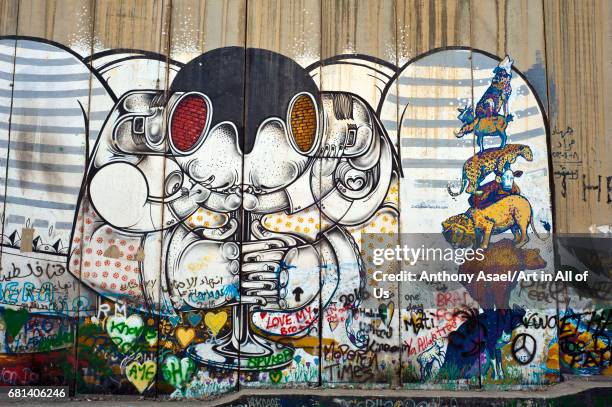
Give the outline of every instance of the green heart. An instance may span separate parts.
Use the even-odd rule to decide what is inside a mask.
[[[135,342],[141,335],[144,329],[144,324],[140,316],[134,314],[127,318],[121,315],[113,315],[107,318],[106,323],[106,329],[111,339],[117,346],[122,353],[128,352],[132,347]]]
[[[386,304],[382,303],[379,306],[379,314],[382,321],[382,322],[386,324],[387,314],[388,309]]]
[[[164,380],[176,388],[179,389],[183,388],[188,382],[195,370],[196,365],[190,358],[186,357],[180,359],[173,355],[166,358],[161,369]]]
[[[4,309],[4,319],[6,326],[6,330],[7,334],[13,337],[19,333],[29,317],[29,313],[27,309],[22,308],[16,311],[11,309]]]
[[[282,371],[273,371],[269,373],[269,376],[273,383],[279,383],[283,376]]]

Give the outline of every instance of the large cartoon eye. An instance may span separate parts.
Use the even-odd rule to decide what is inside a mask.
[[[195,92],[183,94],[173,107],[170,117],[170,140],[175,152],[183,153],[187,153],[198,147],[204,139],[208,125],[209,125],[212,112],[210,100],[206,96]]]
[[[287,122],[291,125],[289,126],[292,142],[298,151],[304,154],[311,152],[317,147],[318,119],[316,103],[312,95],[306,93],[302,93],[295,96],[289,105]]]

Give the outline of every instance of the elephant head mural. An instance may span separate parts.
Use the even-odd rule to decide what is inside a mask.
[[[381,206],[390,186],[392,174],[398,171],[396,151],[371,106],[359,97],[347,92],[320,92],[307,71],[289,58],[264,50],[229,47],[207,52],[180,68],[168,91],[142,90],[128,92],[117,101],[102,130],[86,174],[80,208],[85,217],[84,232],[75,234],[70,262],[73,273],[83,272],[82,281],[104,296],[147,305],[146,309],[170,314],[232,306],[232,329],[223,339],[193,345],[187,352],[194,360],[222,368],[261,369],[247,362],[254,357],[275,357],[268,369],[277,369],[292,362],[291,349],[251,332],[250,325],[254,311],[280,315],[297,313],[310,306],[314,316],[290,333],[297,336],[312,327],[340,285],[363,287],[364,271],[358,247],[346,227],[367,222]],[[265,224],[265,216],[277,213],[295,213],[314,207],[330,221],[314,235],[276,232]],[[212,221],[202,222],[192,221],[203,210]],[[266,325],[256,315],[252,323],[265,332]],[[116,249],[116,255],[109,254],[109,244]]]

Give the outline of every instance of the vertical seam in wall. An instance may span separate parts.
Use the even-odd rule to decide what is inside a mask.
[[[473,40],[472,17],[472,0],[468,4],[468,15],[470,16],[469,27],[469,37],[470,41],[469,48],[470,48],[469,55],[470,66],[471,94],[471,104],[474,109],[474,85],[473,62],[473,55],[472,48]],[[476,139],[475,134],[472,135],[473,147],[473,153],[476,154]]]
[[[248,113],[247,109],[248,105],[247,100],[248,58],[248,44],[249,0],[245,0],[244,44],[243,85],[243,98],[242,113],[243,117],[242,130],[242,138],[243,142],[241,148],[242,152],[241,157],[241,165],[240,194],[241,198],[239,210],[239,223],[238,230],[241,237],[243,235],[244,227],[244,206],[242,196],[242,192],[245,179],[245,147]],[[240,238],[239,245],[240,249],[239,264],[239,299],[242,295],[242,281],[243,253],[244,242]],[[241,386],[241,366],[240,362],[241,354],[241,343],[238,341],[238,365],[236,383],[236,390],[240,392]],[[239,310],[232,309],[232,325],[236,322],[233,317],[233,312],[238,312],[242,306],[241,300],[239,300],[239,305],[233,306]],[[247,325],[251,322],[247,320]],[[233,335],[232,331],[229,335]]]
[[[2,224],[0,227],[1,232],[0,236],[4,236],[4,226],[6,222],[7,191],[8,187],[8,176],[10,156],[10,145],[12,121],[12,115],[15,83],[16,71],[16,67],[17,41],[18,43],[17,35],[19,31],[19,20],[20,2],[17,2],[15,33],[13,57],[13,69],[11,81],[11,93],[9,111],[9,115],[7,135],[7,150],[4,187],[3,200],[4,203],[2,216],[0,217]],[[4,247],[0,245],[0,263],[1,265],[4,251]]]
[[[172,0],[168,0],[167,4],[162,3],[162,22],[167,31],[167,38],[165,46],[165,69],[163,90],[164,94],[164,105],[166,105],[169,98],[169,84],[171,52],[171,42],[173,6]],[[162,318],[164,314],[162,310],[163,299],[164,293],[163,294],[162,280],[164,272],[163,252],[164,248],[163,235],[163,231],[160,231],[160,240],[159,244],[160,250],[158,276],[158,309],[155,319],[157,327],[157,341],[155,350],[156,360],[156,365],[159,366],[160,346],[160,327]],[[162,175],[163,179],[162,186],[162,197],[161,214],[162,230],[165,222],[164,216],[165,212],[165,183],[167,158],[164,158],[162,166]],[[168,109],[164,109],[164,119],[162,125],[162,134],[167,134],[168,118]],[[160,375],[156,374],[155,398],[159,397],[159,389]],[[160,47],[163,39],[163,28],[160,34]],[[141,269],[141,273],[144,268],[144,260]],[[168,11],[168,16],[165,18],[166,11]],[[164,144],[168,143],[166,138]],[[160,372],[159,367],[156,371]]]
[[[83,186],[88,176],[90,161],[90,156],[89,131],[85,131],[85,167],[81,184],[80,199],[80,203],[77,207],[74,219],[73,231],[70,236],[69,247],[72,247],[72,241],[77,230],[80,230],[78,223],[78,217],[83,208],[82,201],[86,190]],[[74,395],[76,395],[78,382],[79,368],[78,364],[79,360],[78,350],[79,346],[80,318],[80,307],[76,311],[74,342],[74,374],[73,383]],[[90,4],[92,8],[90,36],[90,56],[94,55],[96,10],[96,0],[91,0]],[[88,60],[89,76],[89,88],[87,112],[87,125],[86,129],[89,130],[89,118],[91,110],[93,78],[93,60]],[[81,260],[79,266],[79,270],[78,277],[74,277],[79,281],[78,289],[79,299],[82,285],[82,274],[84,237],[79,244]],[[85,215],[83,212],[80,224],[83,228],[83,238],[84,236]],[[66,270],[70,265],[70,252],[66,259]],[[97,312],[98,299],[96,299],[95,311]]]
[[[507,31],[508,23],[508,19],[509,3],[506,1],[504,1],[504,26]],[[508,33],[504,31],[504,55],[508,54]]]
[[[475,108],[475,104],[474,89],[474,65],[473,61],[474,55],[472,45],[474,42],[474,37],[472,19],[472,4],[473,0],[468,3],[468,15],[470,16],[469,23],[469,42],[470,40],[469,49],[470,73],[470,78],[471,84],[470,88],[471,92],[471,102],[472,108]],[[481,390],[483,388],[482,371],[482,366],[480,357],[478,357],[479,374],[478,377],[478,386]],[[473,146],[473,152],[476,156],[476,137],[475,132],[472,136]],[[479,310],[475,309],[477,319],[480,319]],[[479,340],[481,340],[480,336],[481,334],[479,330]],[[469,388],[469,382],[468,385]]]
[[[549,180],[550,195],[552,218],[552,234],[554,270],[559,270],[560,262],[558,243],[555,237],[556,231],[558,227],[556,212],[556,192],[554,186],[554,165],[552,159],[552,141],[550,131],[550,119],[552,114],[549,75],[548,45],[547,41],[546,8],[545,0],[541,0],[543,23],[543,31],[544,51],[543,60],[544,62],[547,106],[547,112],[543,112],[545,118],[546,140],[549,151],[548,158],[549,172],[548,176]],[[555,301],[557,321],[561,320],[560,310],[561,310],[558,296]],[[556,326],[557,341],[559,341],[559,337],[561,330],[561,325],[559,322]],[[560,363],[558,375],[560,381],[562,381],[563,377]],[[559,346],[556,353],[559,361],[561,360],[560,356],[561,350]]]
[[[3,202],[4,202],[2,215],[0,218],[2,222],[1,229],[1,236],[4,236],[4,228],[6,221],[7,189],[8,191],[8,177],[10,158],[10,146],[12,123],[12,116],[14,95],[16,72],[16,67],[17,63],[16,58],[19,27],[20,1],[17,1],[15,32],[13,62],[13,69],[11,81],[11,94],[9,110],[9,117],[7,135],[7,151],[4,184]],[[0,246],[0,264],[1,266],[4,251],[4,247]]]
[[[319,335],[319,363],[318,367],[319,379],[318,385],[323,388],[323,379],[322,375],[323,369],[323,322],[324,314],[323,310],[322,289],[323,285],[322,278],[322,270],[319,266],[319,297],[320,307],[319,316],[320,322],[319,324],[320,328],[318,333]],[[320,44],[319,57],[320,62],[324,60],[324,29],[323,20],[324,12],[323,14],[324,0],[320,0],[319,13],[319,20],[320,30],[319,41]],[[320,91],[323,91],[324,87],[323,76],[323,67],[321,63],[319,63],[319,81]],[[321,231],[323,227],[323,218],[320,206],[318,209],[319,231]],[[324,108],[321,105],[321,110]],[[319,181],[319,188],[321,188]],[[321,195],[319,190],[319,196]]]
[[[398,168],[397,181],[397,236],[396,243],[401,246],[401,193],[401,150],[400,127],[402,123],[400,123],[399,89],[399,78],[398,78],[400,59],[400,51],[399,40],[400,42],[399,26],[398,0],[394,0],[393,5],[394,10],[395,54],[395,71],[393,76],[395,83],[395,109],[396,133],[395,140],[397,148],[397,155],[400,168]],[[399,356],[398,357],[398,368],[399,370],[397,386],[403,387],[403,379],[402,356],[403,356],[401,324],[402,320],[401,291],[402,284],[398,281],[397,288],[397,309],[398,323],[397,328]],[[398,269],[401,269],[401,263],[397,262]]]
[[[20,3],[18,0],[15,21],[16,19],[13,59],[13,69],[11,81],[11,93],[9,111],[9,116],[7,134],[7,151],[4,182],[3,205],[3,212],[0,218],[2,225],[0,225],[1,236],[4,236],[4,227],[6,223],[6,210],[7,200],[8,178],[10,155],[10,145],[12,122],[12,115],[15,83],[16,71],[16,67],[17,41],[18,43],[17,35],[19,31],[19,17]],[[0,264],[2,264],[2,259],[4,250],[4,246],[0,246]]]

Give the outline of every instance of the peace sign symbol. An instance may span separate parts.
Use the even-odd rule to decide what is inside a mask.
[[[536,342],[533,336],[526,333],[522,333],[517,335],[514,339],[512,343],[512,352],[515,359],[519,364],[525,365],[529,363],[534,359],[536,351]]]

